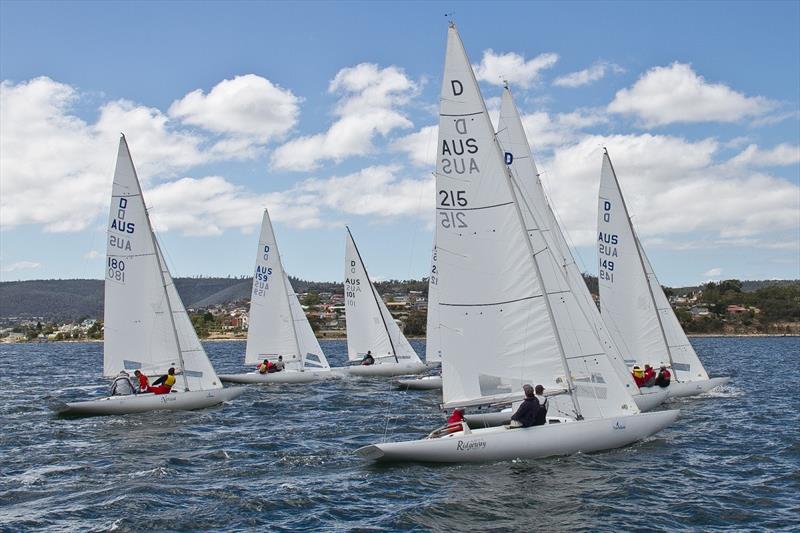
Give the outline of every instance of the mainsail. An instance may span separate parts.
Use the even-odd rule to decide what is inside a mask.
[[[608,387],[608,380],[617,378],[613,371],[607,371],[606,353],[583,316],[543,235],[545,228],[520,208],[517,189],[506,166],[473,73],[454,25],[448,34],[446,62],[441,95],[436,183],[437,197],[436,235],[441,341],[443,353],[443,398],[445,406],[473,405],[517,397],[522,383],[542,384],[551,389],[560,388],[571,391],[575,414],[587,417],[638,412],[624,387]]]
[[[268,358],[274,361],[281,355],[288,369],[300,369],[306,366],[317,368],[329,368],[327,361],[293,290],[290,282],[283,268],[275,236],[267,210],[264,210],[257,252],[251,297],[245,364],[256,364]]]
[[[369,350],[375,359],[391,360],[393,362],[409,361],[420,362],[419,358],[399,328],[370,280],[349,228],[347,230],[345,264],[345,303],[348,355],[349,362],[360,361]]]
[[[615,345],[583,278],[562,230],[549,203],[538,173],[522,123],[520,116],[509,88],[505,87],[502,98],[497,138],[505,153],[505,158],[513,177],[527,223],[532,223],[541,228],[541,234],[573,296],[582,316],[576,316],[570,319],[574,324],[588,324],[589,328],[575,331],[584,344],[592,344],[595,338],[599,340],[608,358],[603,358],[603,366],[609,360],[619,380],[632,396],[640,393],[621,354]],[[604,380],[613,380],[606,377],[604,372]]]
[[[151,227],[138,179],[124,135],[120,141],[113,185],[109,219],[105,284],[104,351],[104,375],[110,378],[123,369],[130,371],[138,369],[149,375],[165,373],[169,367],[176,367],[180,374],[178,384],[189,390],[203,390],[222,387],[186,313]]]
[[[607,151],[603,159],[599,196],[598,217],[599,288],[602,315],[611,332],[614,341],[626,355],[628,364],[649,364],[670,363],[677,381],[708,380],[708,376],[681,327],[661,287],[634,229],[615,173]]]

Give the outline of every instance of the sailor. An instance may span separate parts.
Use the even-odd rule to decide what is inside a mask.
[[[536,398],[539,403],[539,408],[536,414],[535,421],[533,425],[542,425],[546,424],[546,417],[548,409],[549,404],[548,400],[544,395],[544,387],[540,384],[535,387],[535,394]]]
[[[662,363],[657,377],[655,381],[655,385],[664,388],[668,387],[671,381],[671,374],[667,368],[665,364]]]
[[[637,386],[641,388],[644,384],[644,372],[640,366],[636,365],[633,367],[632,374],[633,378]]]
[[[656,378],[656,374],[653,368],[649,364],[645,364],[644,375],[644,382],[643,387],[651,387],[655,384]]]
[[[540,407],[538,399],[536,398],[534,388],[528,384],[524,384],[523,389],[525,394],[525,398],[511,418],[510,428],[525,427],[530,427],[535,425],[536,417]]]
[[[278,357],[278,361],[274,364],[275,368],[274,372],[279,372],[284,370],[285,368],[285,363],[284,363],[282,355]]]
[[[162,394],[168,394],[176,381],[175,372],[175,368],[170,366],[168,373],[158,378],[149,389],[150,391],[157,395]]]
[[[269,372],[271,365],[272,367],[272,363],[270,363],[268,359],[264,359],[262,363],[262,364],[259,365],[258,370],[260,374],[265,374]]]
[[[110,396],[114,396],[118,395],[122,396],[134,394],[134,388],[129,378],[129,374],[123,369],[116,377],[112,383],[109,394]]]
[[[138,383],[138,393],[144,393],[149,392],[150,385],[149,384],[149,378],[138,369],[137,368],[134,373]]]
[[[450,417],[448,418],[447,422],[446,433],[452,433],[463,430],[462,423],[464,420],[464,408],[458,408],[454,409]]]
[[[361,361],[361,365],[371,365],[375,363],[375,360],[371,353],[372,352],[368,350],[366,354]]]

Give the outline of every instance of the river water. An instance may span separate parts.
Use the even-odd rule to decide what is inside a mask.
[[[191,412],[169,412],[62,420],[48,411],[49,400],[80,400],[104,392],[101,342],[0,345],[0,530],[102,531],[181,530],[236,531],[337,531],[430,530],[439,531],[800,530],[800,428],[797,378],[800,350],[799,338],[699,338],[692,341],[710,374],[734,376],[730,385],[702,397],[671,402],[683,413],[677,423],[646,441],[615,451],[541,460],[468,465],[369,465],[352,454],[357,447],[378,441],[419,438],[444,421],[437,409],[438,391],[394,391],[388,380],[342,379],[306,386],[249,387],[245,394],[224,407]],[[217,342],[204,344],[218,372],[241,372],[244,342]],[[344,341],[321,342],[333,366],[341,365],[347,356]],[[416,350],[423,352],[423,342],[413,341]]]

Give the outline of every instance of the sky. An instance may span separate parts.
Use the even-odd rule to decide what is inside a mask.
[[[109,197],[119,133],[126,133],[154,225],[174,276],[239,276],[252,274],[262,209],[269,208],[285,268],[291,275],[310,280],[337,281],[343,278],[345,224],[350,226],[372,279],[419,278],[428,273],[433,229],[437,113],[449,12],[456,22],[496,124],[503,78],[510,83],[546,190],[584,271],[596,274],[596,209],[603,145],[608,148],[635,225],[662,284],[673,286],[693,285],[714,279],[800,279],[800,2],[468,2],[23,2],[0,0],[0,280],[103,277]]]

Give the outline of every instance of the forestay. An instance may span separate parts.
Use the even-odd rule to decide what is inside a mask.
[[[301,307],[283,268],[276,240],[268,212],[264,210],[257,251],[251,296],[245,364],[256,364],[268,358],[274,362],[281,355],[288,368],[298,370],[307,365],[316,368],[328,368],[328,363]]]
[[[175,366],[183,374],[178,383],[191,390],[196,390],[222,387],[192,328],[157,245],[146,210],[140,186],[125,138],[121,137],[112,191],[107,240],[107,253],[105,283],[104,352],[104,375],[111,378],[123,369],[130,371],[140,369],[146,374],[152,375],[165,373],[169,367]]]
[[[360,361],[369,350],[378,362],[420,362],[419,358],[397,325],[369,278],[365,267],[348,227],[347,229],[345,263],[345,303],[348,355],[349,361]]]
[[[564,337],[575,336],[579,345],[578,354],[591,356],[594,350],[598,350],[597,361],[589,366],[593,369],[594,379],[586,382],[576,379],[576,387],[581,395],[593,397],[607,397],[607,387],[623,387],[632,395],[641,393],[634,382],[622,356],[612,340],[585,282],[548,200],[539,176],[521,120],[510,91],[506,86],[503,93],[497,136],[518,192],[518,196],[528,227],[539,227],[541,231],[533,233],[532,245],[537,248],[537,238],[541,235],[550,253],[540,255],[542,262],[552,262],[569,288],[570,293],[562,306],[553,305],[554,309],[563,306],[571,332],[565,328]],[[574,375],[585,374],[587,361],[579,360],[569,359],[570,369]],[[613,399],[615,403],[626,402],[628,397],[623,396]],[[586,390],[590,386],[597,390]],[[601,348],[596,347],[599,339]]]
[[[429,275],[428,296],[426,330],[426,362],[429,363],[441,362],[442,357],[441,350],[439,324],[438,301],[438,292],[437,251],[435,243],[432,252],[431,269]]]
[[[630,356],[628,364],[655,364],[670,362],[676,379],[680,381],[707,380],[708,376],[681,327],[669,303],[635,232],[616,176],[609,155],[604,153],[599,198],[598,221],[599,285],[602,314],[616,344]]]

